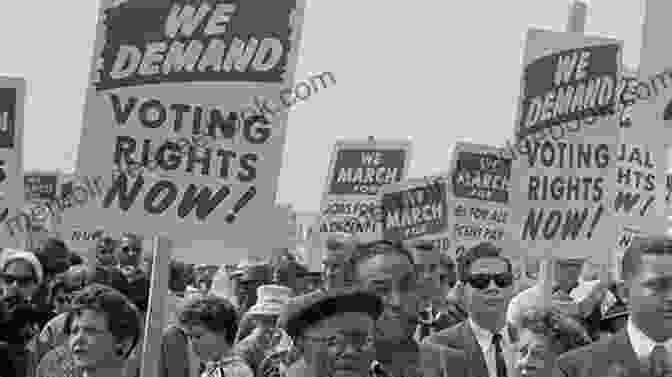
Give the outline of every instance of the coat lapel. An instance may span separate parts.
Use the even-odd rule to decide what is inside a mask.
[[[469,359],[469,367],[472,377],[490,377],[482,350],[468,321],[462,322],[461,335],[465,343],[465,350]]]
[[[610,369],[626,369],[628,377],[647,377],[648,374],[645,369],[643,364],[639,360],[635,353],[626,330],[624,329],[612,337],[608,342],[607,354],[611,356],[609,358],[608,369],[612,372],[617,372]]]

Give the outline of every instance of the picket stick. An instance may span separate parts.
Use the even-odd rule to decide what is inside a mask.
[[[168,294],[169,267],[172,254],[172,243],[169,239],[159,236],[155,236],[152,243],[153,257],[149,302],[145,323],[143,342],[140,363],[140,377],[159,377],[159,360],[161,349],[162,335],[166,316],[165,309],[165,299]]]
[[[541,262],[538,278],[542,288],[542,303],[545,308],[550,308],[552,304],[553,288],[555,280],[555,267],[557,262],[556,258],[553,254],[553,248],[551,247],[545,251],[545,257]],[[587,16],[588,5],[585,0],[570,0],[568,18],[566,30],[568,32],[584,33]]]

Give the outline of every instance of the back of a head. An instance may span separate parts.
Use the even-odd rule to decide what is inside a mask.
[[[401,256],[405,259],[412,265],[415,265],[412,253],[400,242],[394,242],[385,240],[371,242],[358,244],[356,249],[351,258],[351,262],[353,266],[353,271],[356,275],[358,265],[363,262],[378,255],[391,254],[396,254]]]

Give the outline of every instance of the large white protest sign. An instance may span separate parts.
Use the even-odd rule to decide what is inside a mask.
[[[409,166],[411,147],[410,140],[386,140],[371,139],[367,140],[342,140],[336,142],[332,154],[325,188],[321,204],[321,215],[330,217],[335,220],[323,222],[322,232],[341,232],[356,233],[363,241],[369,241],[381,238],[380,223],[376,215],[378,204],[377,200],[380,188],[387,184],[398,182],[406,178]]]
[[[672,29],[666,12],[672,12],[672,3],[665,1],[646,1],[642,46],[638,76],[640,81],[633,90],[637,100],[632,108],[631,121],[621,125],[621,142],[619,148],[617,181],[619,192],[615,200],[616,213],[623,223],[637,228],[646,233],[661,234],[667,225],[665,198],[666,194],[667,148],[670,143],[672,120],[672,53],[669,48],[669,35]]]
[[[524,56],[524,70],[521,82],[521,93],[515,135],[523,153],[513,160],[512,177],[515,187],[511,192],[511,203],[513,210],[513,236],[520,244],[520,248],[531,255],[552,255],[563,258],[590,257],[597,263],[608,262],[611,246],[616,238],[617,227],[609,206],[609,194],[615,181],[619,114],[615,110],[619,97],[622,43],[612,39],[585,36],[578,33],[568,33],[531,29],[528,33]]]
[[[26,81],[21,78],[0,77],[0,222],[4,223],[0,239],[3,247],[22,247],[25,241],[25,230],[29,228],[30,218],[21,211],[24,203],[23,166],[23,137],[24,115],[24,104],[26,93]]]
[[[254,104],[256,100],[277,101],[292,85],[298,52],[305,4],[303,0],[202,0],[124,1],[102,0],[91,74],[87,91],[84,124],[78,157],[78,174],[85,176],[103,175],[105,195],[80,210],[68,211],[68,222],[78,225],[85,224],[124,231],[130,229],[146,234],[170,236],[179,252],[181,240],[225,240],[229,247],[269,244],[276,240],[258,236],[268,226],[266,214],[273,210],[285,139],[287,114],[283,113],[271,119],[255,111]]]
[[[454,241],[451,254],[457,256],[480,242],[490,242],[503,249],[504,253],[512,257],[517,255],[519,250],[510,244],[509,224],[511,220],[510,197],[512,188],[511,175],[511,160],[502,149],[492,146],[458,142],[453,149],[451,172],[451,185],[452,189],[448,200],[450,221],[453,226],[452,233]]]

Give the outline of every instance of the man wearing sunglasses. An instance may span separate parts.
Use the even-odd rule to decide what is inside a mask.
[[[506,320],[506,308],[514,292],[513,284],[514,280],[511,261],[500,254],[501,250],[492,244],[485,242],[477,245],[466,251],[460,259],[460,275],[461,282],[459,289],[467,307],[469,318],[461,323],[430,336],[424,341],[465,351],[469,360],[469,368],[472,376],[507,377],[513,375],[508,371],[512,353],[512,343]]]

